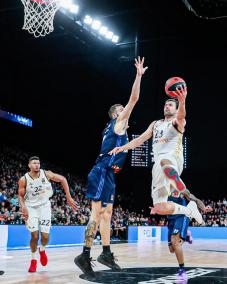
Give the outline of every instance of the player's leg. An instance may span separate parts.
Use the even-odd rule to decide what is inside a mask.
[[[181,172],[178,172],[177,166],[173,164],[170,160],[166,159],[162,159],[160,162],[161,167],[163,172],[167,178],[174,182],[176,187],[179,191],[183,191],[186,190],[186,186],[185,185],[180,177]]]
[[[41,234],[41,244],[39,249],[40,257],[40,261],[42,265],[42,266],[46,266],[48,262],[48,257],[47,257],[45,248],[48,243],[49,239],[49,235],[51,226],[51,204],[49,203],[45,205],[40,207],[38,211],[39,213],[39,222]]]
[[[110,246],[110,237],[111,225],[111,221],[113,209],[113,204],[108,204],[104,210],[104,211],[101,216],[100,227],[101,238],[102,238],[103,251],[99,257],[98,256],[97,261],[104,265],[108,266],[110,268],[114,271],[118,271],[122,269],[119,266],[115,261],[114,255],[111,251]]]
[[[179,266],[178,275],[181,278],[186,278],[186,272],[184,266],[184,257],[182,245],[186,239],[187,235],[187,231],[189,224],[189,218],[188,218],[184,216],[180,217],[177,217],[175,220],[173,229],[171,237],[171,242],[174,249],[175,254],[178,261]]]
[[[163,173],[161,166],[159,162],[156,162],[152,170],[152,195],[154,207],[156,213],[162,215],[171,215],[182,214],[192,218],[195,218],[198,223],[201,224],[203,220],[202,221],[202,216],[198,210],[196,203],[192,201],[189,203],[187,207],[179,205],[179,204],[172,202],[166,202],[168,201],[168,197],[170,193],[170,189],[171,185],[170,181]]]
[[[37,257],[36,255],[39,237],[39,233],[38,214],[37,210],[31,207],[27,207],[28,209],[29,216],[27,221],[26,224],[27,229],[31,232],[30,246],[31,252],[31,259],[30,266],[28,270],[28,272],[36,272],[37,266]]]
[[[184,257],[182,245],[182,241],[180,237],[180,233],[176,233],[178,234],[173,234],[171,237],[171,243],[175,254],[179,265],[178,274],[180,276],[185,276],[186,274],[184,266]]]
[[[85,238],[83,250],[82,254],[81,254],[74,259],[74,263],[86,274],[89,276],[94,277],[94,272],[92,268],[91,261],[90,252],[100,221],[100,215],[102,211],[102,208],[101,201],[92,201],[92,206],[91,215],[88,223],[85,230]]]
[[[100,230],[102,241],[103,248],[103,252],[101,254],[97,259],[99,262],[115,271],[119,271],[120,269],[119,265],[116,264],[114,256],[110,249],[110,241],[111,221],[113,209],[113,205],[115,196],[115,175],[113,171],[112,170],[108,170],[106,174],[104,189],[100,198],[101,198],[102,202],[102,206],[104,207],[104,210],[101,216],[100,225]]]
[[[168,219],[168,245],[170,253],[174,253],[175,252],[171,241],[171,238],[174,226],[174,220],[169,218]]]

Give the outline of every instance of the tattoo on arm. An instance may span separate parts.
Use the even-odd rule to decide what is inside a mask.
[[[87,247],[91,247],[93,243],[95,237],[96,229],[96,222],[92,220],[88,222],[88,224],[85,231],[85,246]]]
[[[205,205],[201,200],[197,198],[192,194],[190,194],[190,200],[195,201],[199,209],[204,210],[205,206]]]

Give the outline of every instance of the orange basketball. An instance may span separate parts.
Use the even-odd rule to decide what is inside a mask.
[[[185,83],[184,79],[183,79],[179,77],[173,77],[169,79],[166,82],[165,87],[165,91],[168,96],[172,97],[176,97],[176,95],[172,92],[175,92],[176,91],[178,86],[182,86],[182,85],[186,87],[186,83]]]

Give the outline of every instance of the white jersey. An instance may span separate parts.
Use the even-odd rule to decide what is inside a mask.
[[[50,182],[47,178],[45,173],[44,170],[40,169],[40,173],[38,178],[34,179],[27,173],[25,174],[26,184],[25,204],[28,206],[33,207],[39,206],[45,204],[50,203],[49,199],[53,194],[52,186]]]
[[[183,148],[182,144],[183,134],[176,129],[173,124],[173,120],[167,121],[163,120],[159,120],[154,124],[153,135],[153,141],[152,141],[154,157],[155,162],[160,154],[164,154],[171,153],[179,157],[183,157]]]

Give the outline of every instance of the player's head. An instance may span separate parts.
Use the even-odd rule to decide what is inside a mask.
[[[165,117],[168,116],[170,117],[175,115],[177,111],[179,103],[178,104],[178,100],[174,99],[169,99],[167,100],[166,101],[164,107],[164,115]]]
[[[119,104],[114,104],[116,105],[112,105],[109,110],[108,113],[110,118],[113,119],[118,117],[119,115],[124,109],[123,105]]]
[[[28,166],[31,171],[35,172],[39,172],[40,168],[40,161],[39,157],[35,156],[33,156],[29,158],[29,161]]]

